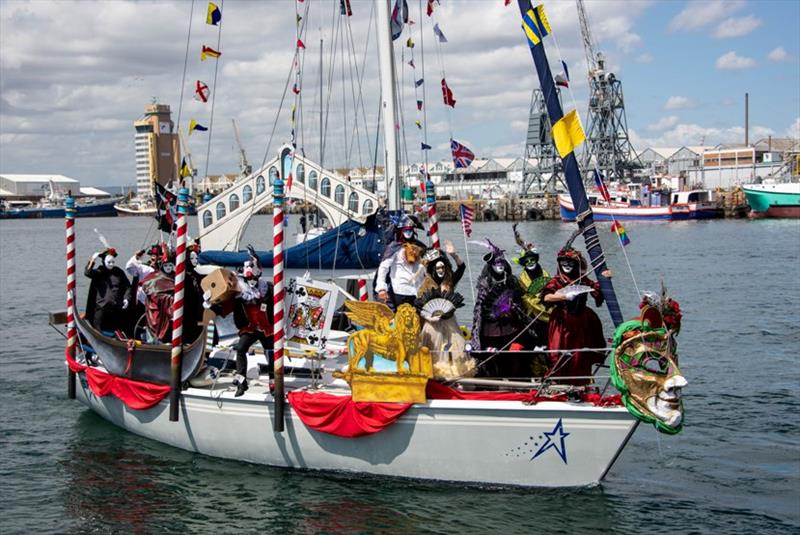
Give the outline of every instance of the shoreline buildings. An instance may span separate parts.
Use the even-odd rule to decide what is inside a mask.
[[[179,178],[180,153],[179,140],[171,115],[170,106],[154,102],[147,105],[143,117],[134,122],[135,134],[134,142],[135,147],[136,180],[137,196],[141,198],[152,197],[154,192],[154,183],[157,182],[165,186]]]

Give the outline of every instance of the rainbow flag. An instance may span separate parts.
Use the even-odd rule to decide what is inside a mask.
[[[630,240],[622,224],[617,221],[612,222],[611,230],[614,231],[618,236],[619,240],[623,246],[627,246],[630,242]]]

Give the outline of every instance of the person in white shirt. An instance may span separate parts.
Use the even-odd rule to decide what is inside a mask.
[[[144,304],[146,296],[141,287],[138,283],[141,283],[147,275],[156,271],[154,265],[160,252],[159,246],[155,245],[147,251],[150,256],[150,260],[149,264],[144,264],[140,258],[147,252],[143,249],[136,252],[128,261],[125,266],[125,270],[130,277],[135,281],[133,285],[137,287],[136,296],[139,303]]]
[[[395,309],[402,303],[413,304],[417,297],[418,291],[424,279],[425,269],[420,261],[423,249],[414,243],[406,242],[383,260],[379,265],[375,290],[382,301],[393,304]],[[387,281],[387,275],[391,285],[391,290]]]

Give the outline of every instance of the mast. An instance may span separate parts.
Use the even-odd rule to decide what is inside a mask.
[[[389,210],[401,210],[400,197],[400,180],[399,173],[397,135],[395,128],[397,107],[395,89],[395,67],[390,25],[390,19],[389,0],[375,0],[377,17],[377,37],[379,52],[380,78],[381,84],[381,106],[384,119],[383,123],[385,147],[385,176],[387,191],[387,206]]]
[[[545,51],[543,39],[551,31],[541,5],[533,9],[530,0],[517,0],[521,12],[523,29],[526,34],[544,98],[553,133],[553,141],[562,160],[565,178],[573,205],[576,211],[578,224],[584,238],[587,250],[613,322],[617,326],[622,323],[623,319],[611,280],[600,274],[607,269],[604,255],[593,219],[593,213],[590,207],[574,151],[574,147],[580,140],[573,139],[564,115]],[[567,137],[565,145],[563,137]]]

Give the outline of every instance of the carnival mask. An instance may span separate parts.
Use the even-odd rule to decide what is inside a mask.
[[[420,257],[420,248],[411,243],[404,243],[403,246],[405,254],[406,261],[410,264],[414,264],[418,262]]]
[[[189,255],[189,259],[190,263],[193,267],[197,267],[197,266],[199,262],[197,253],[195,251],[191,251]]]
[[[559,260],[559,267],[564,274],[568,275],[572,275],[575,270],[577,266],[577,262],[570,260]]]
[[[439,280],[444,279],[444,278],[446,274],[446,269],[444,264],[445,263],[440,261],[435,264],[435,273]]]
[[[258,283],[258,279],[256,278],[250,278],[252,279],[247,279],[247,281],[248,285],[252,288],[254,288],[256,287]]]
[[[673,351],[674,345],[670,339],[669,332],[664,329],[648,330],[644,327],[621,334],[623,339],[615,348],[612,366],[612,380],[622,394],[625,405],[634,416],[646,422],[653,423],[659,431],[673,435],[682,429],[684,411],[680,390],[688,384],[678,367]]]
[[[163,263],[161,268],[164,273],[167,274],[172,274],[175,270],[175,268],[174,263],[170,262],[167,262]]]
[[[402,235],[405,240],[410,241],[414,236],[414,231],[411,229],[406,229],[402,231]]]
[[[104,265],[107,269],[111,270],[115,265],[115,257],[111,255],[106,255],[103,260]]]

